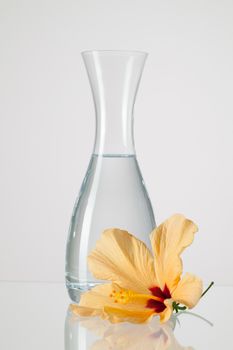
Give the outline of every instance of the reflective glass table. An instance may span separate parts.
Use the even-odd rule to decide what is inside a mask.
[[[173,350],[183,349],[212,350],[233,349],[233,327],[231,317],[233,309],[233,287],[213,287],[192,312],[184,312],[175,316],[167,323],[161,326],[156,317],[150,323],[143,325],[134,325],[127,323],[113,325],[107,321],[103,321],[96,318],[77,318],[68,311],[69,301],[64,284],[58,283],[44,283],[0,282],[0,349],[5,350],[35,350],[40,349],[61,350],[94,350],[98,349],[105,350],[141,349],[146,350],[154,349],[159,350]]]

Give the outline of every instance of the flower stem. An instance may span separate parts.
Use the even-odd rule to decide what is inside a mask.
[[[203,297],[214,284],[214,282],[212,281],[205,291],[202,293],[201,298]]]
[[[175,312],[177,313],[182,310],[183,311],[187,309],[187,307],[185,306],[179,306],[180,304],[175,302],[175,300],[172,305],[173,306],[173,310],[177,311]]]

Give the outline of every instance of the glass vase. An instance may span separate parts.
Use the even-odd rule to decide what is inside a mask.
[[[85,64],[91,87],[94,101],[96,118],[96,132],[93,153],[74,208],[71,220],[67,244],[66,257],[66,285],[71,299],[76,302],[81,298],[79,294],[104,281],[97,281],[88,270],[87,257],[96,244],[102,232],[108,228],[119,228],[130,232],[149,245],[149,234],[155,226],[153,210],[136,158],[133,133],[133,113],[135,100],[147,53],[136,51],[86,51],[81,54]]]

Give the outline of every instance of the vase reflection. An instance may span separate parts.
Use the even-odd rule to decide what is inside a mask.
[[[176,317],[174,317],[168,322],[164,324],[159,324],[159,319],[155,317],[149,324],[136,324],[124,323],[112,324],[108,321],[101,320],[97,317],[93,318],[83,318],[75,316],[68,309],[65,325],[65,350],[129,350],[142,350],[191,350],[194,348],[180,345],[173,332],[177,321]]]

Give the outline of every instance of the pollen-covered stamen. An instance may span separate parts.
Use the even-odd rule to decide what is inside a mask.
[[[147,305],[148,300],[153,299],[154,301],[163,302],[163,299],[159,297],[155,296],[148,295],[146,294],[142,294],[136,293],[130,290],[126,290],[122,289],[117,292],[114,289],[109,295],[110,299],[111,297],[115,303],[125,304],[130,303],[138,304]]]
[[[114,289],[112,292],[109,296],[112,298],[113,298],[114,302],[117,303],[126,304],[128,301],[129,303],[131,291],[123,290],[123,289],[117,292]]]

